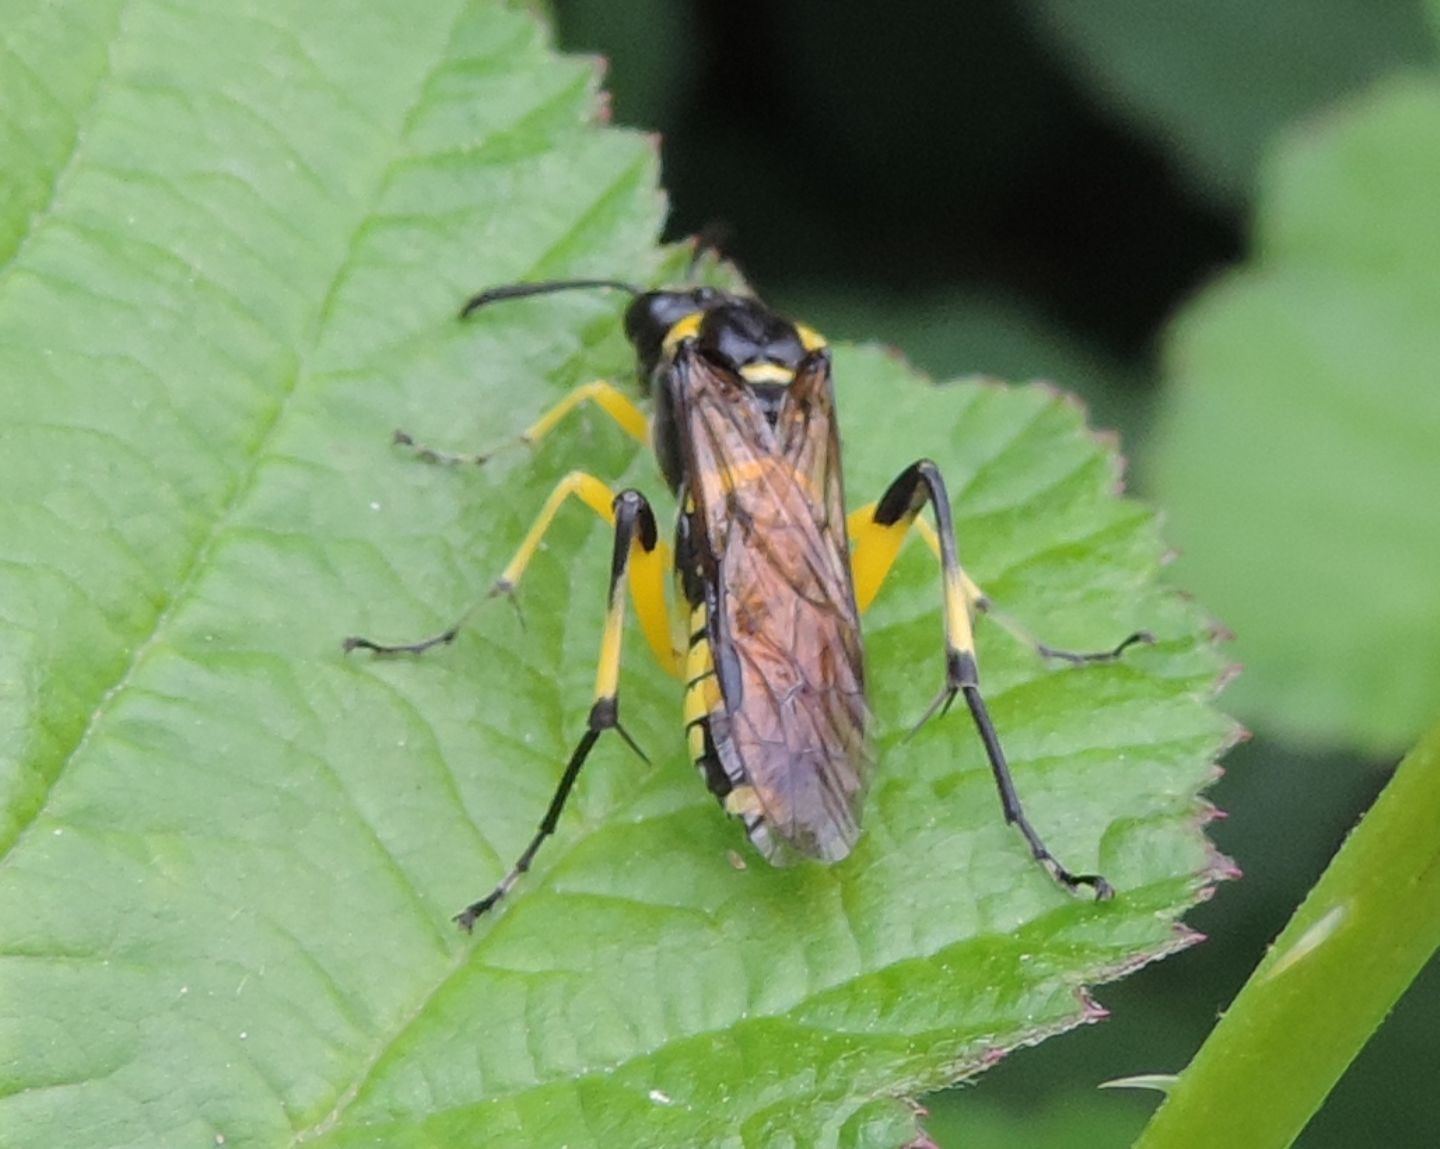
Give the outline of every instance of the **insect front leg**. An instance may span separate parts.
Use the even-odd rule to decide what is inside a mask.
[[[487,450],[470,454],[442,451],[417,442],[408,432],[396,429],[393,436],[394,443],[410,448],[421,461],[450,465],[484,465],[499,451],[507,447],[523,445],[534,447],[569,413],[584,403],[592,402],[629,435],[645,446],[649,443],[648,421],[644,412],[627,396],[610,382],[596,380],[576,388],[543,414],[522,433]]]
[[[585,731],[570,758],[548,808],[534,836],[500,883],[485,897],[471,904],[453,919],[468,933],[477,919],[502,899],[529,868],[542,843],[555,831],[561,813],[584,764],[602,733],[613,728],[643,760],[646,756],[618,720],[618,688],[626,597],[626,575],[641,566],[652,567],[661,554],[654,514],[644,496],[634,490],[625,490],[613,498],[611,515],[615,527],[614,546],[607,602],[608,606],[597,667],[595,691]],[[664,607],[663,582],[658,588],[661,595],[659,606]]]
[[[1113,886],[1100,874],[1074,874],[1055,858],[1027,817],[1016,790],[1000,740],[980,690],[970,611],[983,597],[960,565],[948,495],[942,476],[933,462],[924,459],[908,467],[891,485],[877,503],[851,516],[850,531],[855,548],[853,564],[857,604],[862,611],[870,604],[893,564],[905,537],[928,501],[936,518],[935,542],[942,570],[946,682],[915,727],[916,731],[933,715],[946,713],[957,695],[963,696],[985,748],[1007,823],[1017,826],[1034,856],[1058,883],[1072,891],[1083,885],[1091,888],[1099,901],[1113,896]],[[1108,657],[1119,654],[1129,640]]]

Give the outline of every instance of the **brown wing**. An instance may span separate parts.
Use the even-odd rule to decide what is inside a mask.
[[[848,558],[838,440],[828,357],[811,356],[790,385],[773,428],[747,385],[733,374],[683,350],[679,358],[680,427],[693,500],[714,595],[707,623],[722,701],[710,714],[710,732],[726,774],[739,781],[730,808],[743,815],[757,845],[771,861],[784,862],[791,851],[833,862],[847,855],[858,835],[858,816],[868,769],[862,648]]]

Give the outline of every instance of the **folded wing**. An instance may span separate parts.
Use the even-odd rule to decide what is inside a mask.
[[[727,775],[738,780],[739,806],[750,802],[759,819],[746,818],[757,846],[773,861],[784,861],[791,852],[832,861],[847,856],[858,835],[858,813],[868,772],[863,657],[849,564],[838,440],[828,355],[809,355],[785,391],[772,424],[759,397],[738,375],[691,353],[677,362],[682,436],[707,571],[714,593],[708,624],[722,702],[710,715],[710,732]]]

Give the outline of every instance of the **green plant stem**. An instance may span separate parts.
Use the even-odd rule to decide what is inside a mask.
[[[1353,1059],[1440,943],[1440,727],[1433,728],[1413,750],[1359,826],[1355,829],[1136,1142],[1136,1149],[1193,1149],[1214,1146],[1278,1149],[1291,1145]]]

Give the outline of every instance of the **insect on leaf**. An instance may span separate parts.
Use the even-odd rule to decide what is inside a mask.
[[[532,831],[586,716],[609,544],[578,509],[557,527],[522,590],[523,627],[502,602],[481,611],[454,646],[420,660],[345,659],[339,639],[356,632],[412,637],[440,628],[487,587],[556,479],[574,465],[661,492],[653,467],[602,420],[577,417],[538,449],[466,471],[420,465],[386,444],[395,426],[464,450],[493,445],[577,383],[629,371],[612,297],[520,301],[459,324],[457,302],[489,283],[567,274],[658,278],[656,157],[645,137],[597,127],[594,67],[553,56],[529,13],[496,4],[101,3],[82,7],[12,4],[0,83],[11,192],[0,209],[0,837],[4,1093],[0,1143],[32,1146],[559,1145],[895,1145],[915,1135],[903,1096],[972,1073],[1009,1047],[1095,1016],[1082,988],[1183,945],[1174,921],[1214,876],[1197,794],[1230,727],[1206,702],[1219,667],[1197,610],[1155,588],[1160,549],[1151,513],[1114,495],[1115,460],[1053,391],[972,383],[935,389],[876,350],[836,354],[851,501],[866,500],[923,451],[950,476],[964,555],[994,597],[1057,645],[1100,645],[1143,624],[1162,640],[1118,665],[1054,671],[982,620],[981,669],[1031,815],[1063,858],[1107,874],[1121,893],[1103,906],[1058,890],[1003,824],[980,746],[960,713],[898,743],[942,676],[937,580],[929,554],[912,545],[868,621],[879,765],[858,850],[842,866],[770,869],[693,777],[679,723],[679,694],[630,633],[621,707],[652,768],[611,739],[599,747],[554,840],[510,902],[467,939],[448,918],[501,874]]]

